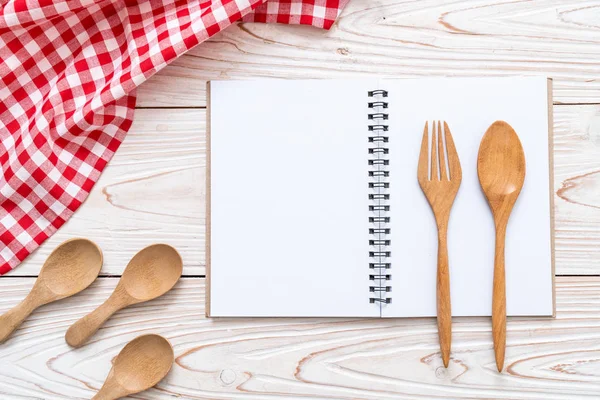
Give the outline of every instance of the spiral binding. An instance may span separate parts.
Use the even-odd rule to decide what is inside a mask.
[[[369,120],[368,130],[371,134],[368,138],[369,146],[368,174],[369,180],[369,237],[369,279],[371,283],[369,289],[371,294],[370,303],[391,304],[391,275],[387,272],[391,267],[390,259],[391,255],[390,225],[389,184],[389,147],[388,124],[389,114],[384,111],[388,108],[388,102],[382,99],[388,98],[388,92],[384,90],[374,90],[368,92],[368,96],[374,100],[368,102],[368,107],[373,111],[367,115]]]

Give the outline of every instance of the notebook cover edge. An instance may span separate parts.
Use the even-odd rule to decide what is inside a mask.
[[[205,312],[207,318],[211,317],[211,231],[211,106],[211,81],[207,81],[206,86],[206,100],[207,104],[206,109],[206,169],[205,178],[206,192],[205,199],[206,203],[205,246],[205,273],[206,279],[205,296]]]
[[[554,142],[553,138],[554,134],[553,103],[553,78],[547,78],[548,102],[548,125],[549,155],[549,165],[550,207],[551,253],[552,292],[552,317],[556,318],[556,285],[555,262],[555,219],[554,184]]]

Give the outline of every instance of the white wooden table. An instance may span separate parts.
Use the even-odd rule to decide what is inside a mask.
[[[0,399],[67,399],[92,397],[108,373],[113,358],[128,341],[143,333],[159,333],[171,340],[177,356],[172,372],[158,387],[132,398],[146,399],[526,399],[600,399],[600,1],[400,0],[352,0],[331,31],[277,25],[243,24],[232,27],[183,56],[140,88],[135,125],[86,202],[66,225],[14,271],[0,279],[0,312],[6,311],[26,295],[50,250],[65,239],[81,235],[97,242],[105,252],[102,277],[81,294],[36,311],[0,349]],[[436,324],[434,319],[375,320],[319,319],[233,319],[207,320],[204,316],[205,80],[260,77],[297,78],[351,77],[369,74],[399,77],[434,76],[495,76],[544,74],[554,78],[555,182],[557,315],[555,320],[508,319],[506,373],[495,372],[490,320],[483,318],[454,319],[452,365],[445,371],[439,358]],[[69,325],[100,304],[111,292],[129,258],[142,247],[155,242],[167,242],[179,249],[185,262],[184,276],[174,290],[160,299],[118,312],[83,349],[72,350],[63,339]]]

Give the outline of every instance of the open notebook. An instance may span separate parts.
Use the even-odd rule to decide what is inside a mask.
[[[207,312],[208,316],[239,316],[422,317],[436,315],[437,232],[433,214],[417,182],[417,164],[425,121],[444,120],[449,124],[462,165],[463,179],[450,218],[448,236],[452,315],[457,316],[491,316],[495,225],[477,178],[476,161],[480,141],[487,128],[496,120],[506,120],[520,136],[526,157],[528,175],[509,222],[506,246],[507,315],[550,316],[554,313],[551,175],[551,82],[545,78],[516,78],[391,80],[378,78],[355,80],[282,80],[216,81],[209,82],[209,166],[207,174],[207,271],[208,285]],[[373,205],[389,205],[382,210],[373,210]],[[379,136],[390,138],[385,142],[373,138]]]

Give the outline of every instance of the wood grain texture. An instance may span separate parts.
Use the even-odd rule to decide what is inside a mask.
[[[24,299],[7,312],[0,315],[0,343],[4,342],[12,333],[33,311],[42,306],[79,293],[84,290],[98,277],[103,261],[102,254],[99,248],[92,241],[77,238],[65,242],[55,249],[44,264],[31,290]]]
[[[448,124],[445,121],[443,131],[441,121],[436,122],[432,122],[431,147],[428,140],[429,135],[428,122],[425,123],[418,163],[417,176],[418,182],[430,205],[435,218],[438,232],[436,290],[437,300],[437,320],[440,346],[444,367],[448,366],[450,354],[452,337],[452,318],[447,239],[448,222],[454,201],[462,180],[462,171],[460,162]],[[446,159],[448,163],[448,171],[446,171]],[[444,152],[444,142],[446,150]]]
[[[147,334],[138,337],[126,345],[116,358],[105,382],[99,392],[91,400],[114,400],[147,390],[157,385],[169,372],[174,362],[174,352],[168,340],[159,335],[153,334]]]
[[[129,263],[124,271],[120,280],[112,294],[97,308],[70,326],[65,335],[66,342],[71,346],[77,348],[85,344],[107,319],[111,317],[114,313],[128,306],[152,300],[161,296],[173,288],[181,276],[182,272],[182,259],[174,248],[165,244],[156,244],[145,248],[136,254]]]
[[[184,275],[205,275],[205,170],[206,166],[205,111],[198,109],[143,109],[137,110],[134,125],[126,139],[86,201],[71,220],[9,275],[36,276],[51,250],[67,238],[85,236],[97,243],[104,251],[105,260],[101,275],[120,275],[130,259],[138,251],[149,244],[161,242],[173,245],[181,253],[184,263]],[[600,106],[592,105],[554,105],[556,254],[556,273],[572,275],[585,274],[600,274],[600,172]]]
[[[555,206],[555,265],[557,274],[600,274],[600,106],[554,106],[554,156],[555,172],[554,176]]]
[[[205,106],[205,81],[213,79],[236,79],[254,77],[295,78],[339,78],[375,74],[393,77],[546,75],[554,78],[555,89],[554,100],[558,103],[600,103],[600,3],[595,0],[548,0],[542,1],[466,0],[447,2],[436,0],[352,0],[329,32],[305,26],[289,26],[269,24],[243,24],[232,26],[186,54],[140,87],[139,106]]]
[[[597,399],[600,388],[600,277],[559,278],[557,282],[557,319],[511,318],[508,328],[506,373],[499,375],[496,371],[489,318],[456,318],[454,322],[453,355],[448,370],[442,368],[435,319],[204,319],[204,280],[200,278],[183,278],[171,292],[158,299],[122,310],[104,325],[88,346],[74,350],[64,342],[64,333],[70,324],[97,306],[115,287],[117,279],[100,277],[87,291],[36,311],[0,349],[0,397],[4,399],[59,399],[90,398],[108,375],[112,361],[127,342],[142,334],[155,333],[166,337],[174,347],[176,361],[170,374],[156,388],[134,397],[146,399],[320,399],[404,399],[408,400],[455,399],[535,399],[564,400]],[[0,300],[0,312],[5,311],[25,295],[33,283],[31,278],[2,279],[3,296]]]
[[[205,111],[177,107],[206,107],[206,80],[262,77],[285,78],[345,78],[376,74],[392,77],[547,75],[554,78],[554,102],[571,104],[600,103],[600,1],[556,0],[537,1],[461,0],[450,2],[435,0],[352,0],[331,31],[279,25],[243,24],[232,27],[184,55],[139,88],[138,107],[169,107],[138,110],[130,133],[83,206],[63,228],[7,277],[0,278],[0,314],[23,300],[36,279],[17,276],[36,276],[51,250],[68,238],[83,236],[93,239],[105,252],[103,275],[119,276],[135,252],[152,243],[163,242],[176,246],[184,261],[184,276],[205,274],[205,182],[206,169]],[[496,374],[489,318],[456,318],[454,322],[453,353],[449,369],[442,368],[435,319],[370,320],[366,319],[204,319],[204,278],[184,278],[165,296],[117,312],[82,349],[71,349],[63,338],[68,327],[106,300],[117,284],[117,277],[101,278],[81,294],[37,309],[4,345],[0,345],[0,399],[90,399],[106,379],[115,357],[127,342],[144,333],[160,333],[173,343],[177,362],[168,376],[155,388],[130,398],[143,399],[313,399],[418,400],[447,399],[586,400],[600,397],[600,277],[557,277],[557,319],[509,318],[505,373]],[[554,107],[556,274],[600,274],[600,105],[563,105]]]
[[[495,227],[495,247],[492,310],[492,328],[497,367],[499,372],[503,370],[505,355],[506,329],[506,294],[505,271],[505,246],[507,225],[514,206],[524,184],[526,173],[526,163],[524,150],[517,134],[511,126],[504,121],[496,121],[489,127],[481,141],[477,159],[477,169],[479,181],[483,192],[486,197],[494,219]]]

